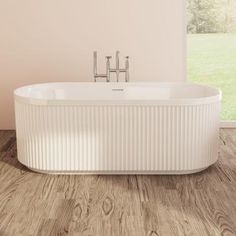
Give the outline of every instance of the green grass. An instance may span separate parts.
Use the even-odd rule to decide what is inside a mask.
[[[188,54],[187,58],[188,68],[188,81],[204,84],[219,88],[221,89],[223,97],[222,101],[222,105],[221,118],[225,120],[236,120],[236,34],[188,34]]]

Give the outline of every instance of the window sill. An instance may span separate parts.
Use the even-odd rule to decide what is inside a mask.
[[[236,128],[236,120],[222,120],[220,123],[220,127],[223,128]]]

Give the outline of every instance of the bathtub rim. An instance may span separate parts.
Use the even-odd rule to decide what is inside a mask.
[[[129,82],[128,85],[150,86],[151,85],[171,86],[178,85],[178,86],[183,85],[197,86],[198,87],[207,88],[215,92],[215,95],[208,96],[204,97],[188,98],[182,98],[160,99],[156,99],[144,100],[140,99],[133,100],[129,99],[125,100],[101,100],[91,99],[87,100],[71,99],[65,100],[67,99],[46,99],[27,97],[19,94],[21,90],[34,86],[54,85],[67,84],[77,84],[80,86],[89,86],[94,85],[98,87],[108,86],[117,86],[117,88],[122,88],[122,86],[127,86],[127,83],[118,83],[114,82],[110,83],[78,82],[50,82],[48,83],[39,83],[23,86],[18,88],[14,90],[14,98],[15,102],[17,102],[34,105],[58,106],[73,105],[71,106],[80,105],[87,105],[85,106],[94,105],[114,105],[112,106],[121,105],[162,105],[166,106],[171,105],[169,106],[178,105],[192,105],[209,104],[213,103],[220,102],[222,98],[222,93],[220,89],[214,88],[210,86],[202,85],[194,83],[184,82]]]

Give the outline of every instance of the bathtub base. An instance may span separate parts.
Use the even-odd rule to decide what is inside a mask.
[[[42,173],[42,174],[61,175],[181,175],[192,174],[204,171],[205,170],[211,166],[207,166],[207,167],[196,169],[191,170],[175,171],[57,171],[43,170],[32,168],[26,167],[29,169],[35,172]]]

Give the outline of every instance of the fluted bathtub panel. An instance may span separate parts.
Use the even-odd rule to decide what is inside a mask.
[[[217,160],[219,119],[219,102],[214,103],[190,105],[97,105],[45,105],[27,104],[16,100],[15,104],[16,110],[17,144],[19,161],[32,169],[62,173],[70,172],[138,172],[150,171],[164,173],[186,172],[203,168],[212,164]]]

